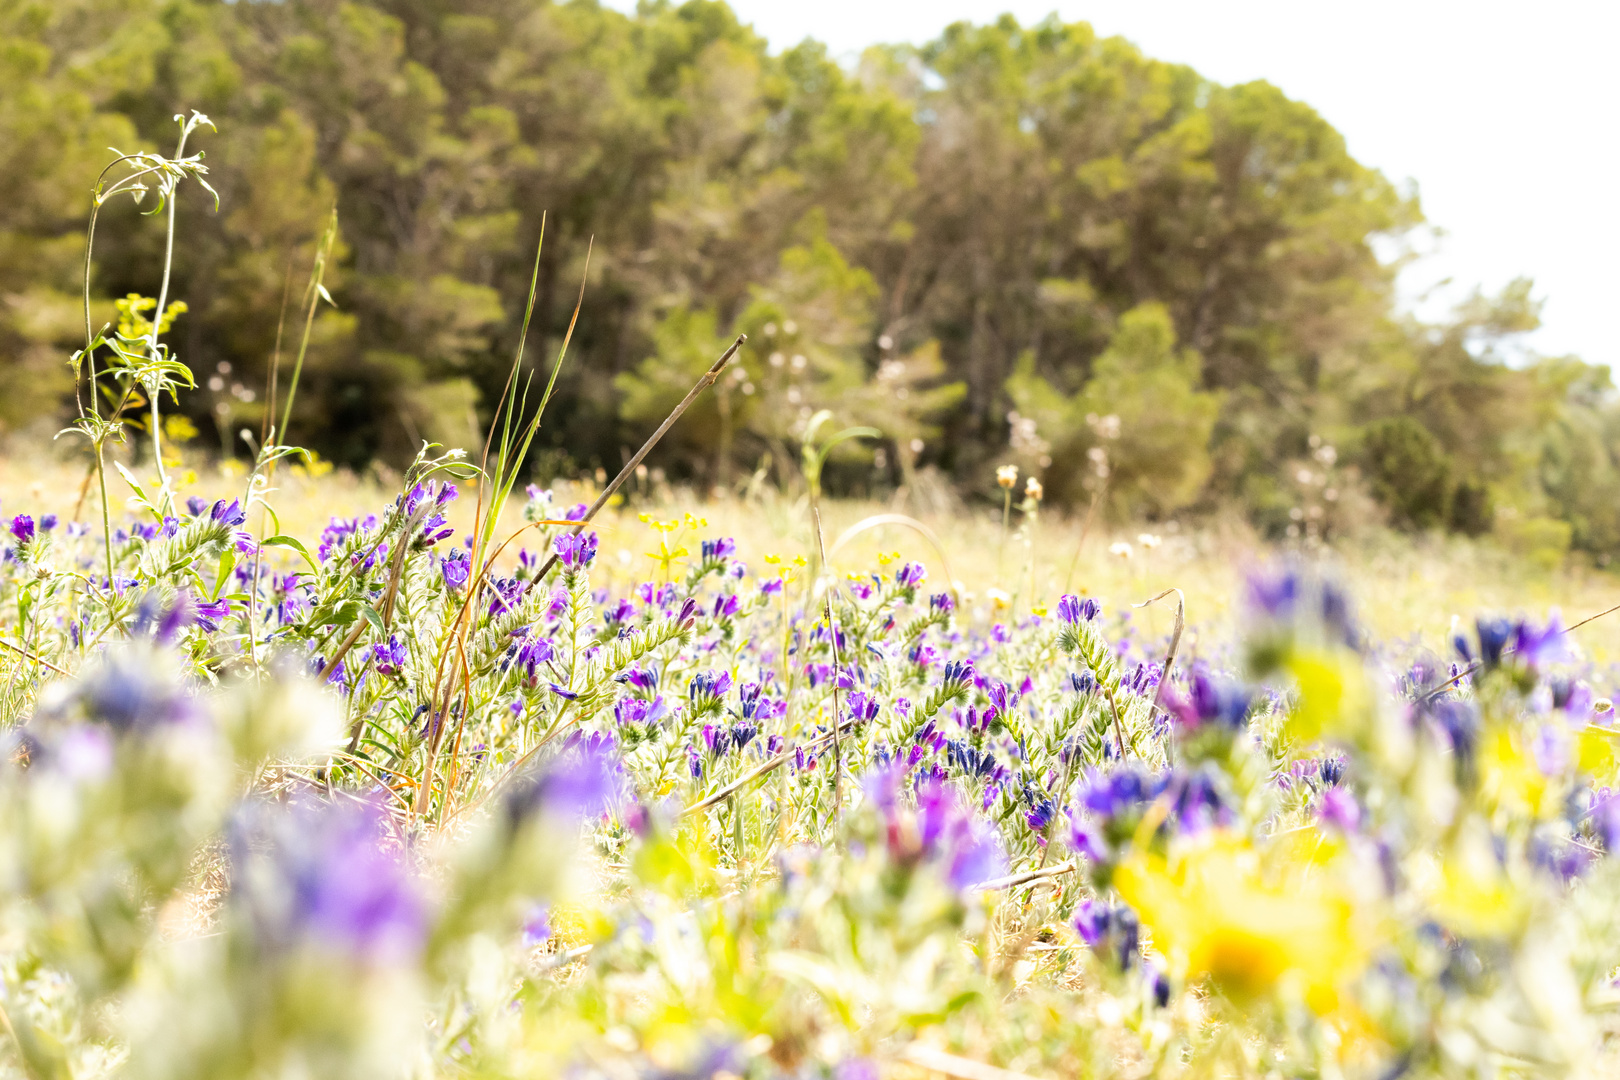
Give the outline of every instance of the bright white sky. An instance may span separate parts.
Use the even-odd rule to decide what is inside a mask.
[[[1403,293],[1410,303],[1444,277],[1456,283],[1420,309],[1435,316],[1477,284],[1493,291],[1515,276],[1529,275],[1546,301],[1543,328],[1529,343],[1542,354],[1573,353],[1614,367],[1620,357],[1612,316],[1620,286],[1620,154],[1616,126],[1620,79],[1614,51],[1620,40],[1620,4],[1612,0],[1548,0],[1512,4],[1490,0],[963,0],[731,0],[733,8],[777,49],[812,36],[847,58],[873,42],[926,41],[954,20],[986,22],[1009,10],[1027,25],[1056,10],[1066,21],[1087,20],[1102,34],[1126,36],[1153,57],[1187,64],[1227,85],[1262,78],[1313,106],[1345,135],[1353,155],[1400,183],[1415,180],[1429,224],[1444,230],[1436,251],[1403,275]],[[607,0],[612,6],[633,10],[633,0]]]

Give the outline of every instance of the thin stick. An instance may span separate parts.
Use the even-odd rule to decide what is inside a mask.
[[[913,1042],[902,1053],[903,1060],[912,1065],[960,1080],[1034,1080],[1028,1074],[1007,1070]]]
[[[1073,859],[1053,866],[1020,873],[980,883],[975,888],[982,891],[993,891],[1014,888],[1035,881],[1067,874],[1077,869],[1077,864]]]
[[[773,771],[793,758],[798,750],[812,751],[834,739],[837,731],[854,726],[855,718],[849,718],[835,726],[835,731],[819,737],[797,747],[787,748],[738,779],[683,809],[678,816],[683,817],[702,811],[725,800],[754,781]]]
[[[50,662],[0,637],[0,644],[24,657],[29,660],[42,665],[59,674],[69,677],[70,673]]]
[[[1178,599],[1176,618],[1166,657],[1152,703],[1154,712],[1159,709],[1164,686],[1169,680],[1184,627],[1185,597],[1179,588],[1167,589],[1146,601],[1132,606],[1139,609],[1150,605],[1174,593]]]
[[[593,518],[662,438],[673,424],[680,418],[705,388],[712,386],[746,340],[746,335],[739,335],[733,343],[696,383],[683,399],[607,486],[572,530],[576,535]],[[559,559],[554,552],[530,581],[525,592],[533,588],[547,576]]]

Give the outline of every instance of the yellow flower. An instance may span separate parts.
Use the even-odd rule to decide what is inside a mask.
[[[1529,728],[1499,723],[1492,725],[1482,734],[1479,753],[1480,794],[1486,805],[1515,817],[1552,818],[1562,811],[1564,785],[1545,774],[1530,744],[1537,734]],[[1594,759],[1590,744],[1576,747],[1587,761]]]
[[[1487,828],[1477,818],[1465,826],[1450,849],[1438,857],[1418,861],[1410,871],[1415,891],[1423,897],[1435,917],[1445,926],[1466,936],[1491,937],[1511,936],[1529,915],[1528,904],[1497,857]]]
[[[1359,659],[1352,654],[1338,651],[1302,650],[1290,654],[1285,666],[1298,685],[1298,700],[1287,721],[1288,734],[1298,743],[1309,744],[1325,736],[1345,736],[1360,727],[1370,707],[1370,699]]]
[[[1293,881],[1271,883],[1262,880],[1258,853],[1244,841],[1226,834],[1218,834],[1170,864],[1160,856],[1135,852],[1116,869],[1114,886],[1153,934],[1154,943],[1190,980],[1206,976],[1239,1003],[1259,998],[1286,981],[1300,989],[1308,1006],[1320,1014],[1336,1010],[1340,985],[1359,973],[1368,950],[1350,898],[1330,887],[1323,873]]]
[[[1018,473],[1017,465],[1006,465],[997,468],[996,472],[998,485],[1005,489],[1010,489],[1016,484]]]

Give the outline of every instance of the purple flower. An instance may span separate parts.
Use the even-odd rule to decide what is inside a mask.
[[[419,539],[419,543],[424,546],[431,546],[453,535],[454,529],[448,525],[445,516],[440,513],[433,513],[424,519]]]
[[[644,692],[654,690],[657,685],[657,674],[653,670],[637,667],[630,667],[615,677],[615,681],[624,683]]]
[[[1515,626],[1513,648],[1515,657],[1528,668],[1533,670],[1547,663],[1567,661],[1571,656],[1558,613],[1554,611],[1545,627],[1538,630],[1530,623],[1521,621]]]
[[[1059,599],[1058,612],[1060,620],[1071,625],[1091,621],[1101,612],[1101,604],[1094,598],[1088,597],[1083,601],[1073,594],[1065,594]]]
[[[1019,696],[1015,690],[998,680],[990,683],[986,690],[990,705],[990,713],[998,717],[1006,717],[1016,706]]]
[[[876,718],[880,709],[880,702],[875,698],[862,691],[855,691],[850,694],[847,700],[849,718],[855,722],[870,721]]]
[[[1321,795],[1318,811],[1321,820],[1346,833],[1353,833],[1358,829],[1361,818],[1361,810],[1354,796],[1343,788],[1334,786],[1326,789]]]
[[[620,725],[645,725],[654,703],[646,699],[634,698],[625,698],[617,701],[614,706],[614,715],[616,723]]]
[[[532,682],[536,679],[538,667],[554,657],[554,643],[548,638],[536,635],[528,638],[515,648],[514,661],[525,673],[526,677]]]
[[[489,614],[496,615],[510,613],[518,608],[526,591],[522,582],[515,578],[500,578],[491,581],[492,598],[489,607]]]
[[[1291,618],[1302,591],[1301,577],[1291,569],[1275,574],[1251,574],[1248,579],[1249,600],[1255,610],[1273,618]]]
[[[195,700],[182,686],[164,676],[142,649],[124,647],[109,649],[100,659],[90,663],[75,683],[70,697],[58,707],[60,711],[106,727],[121,735],[142,733],[166,726],[191,722],[199,716]]]
[[[29,544],[35,539],[36,533],[35,521],[30,515],[22,514],[12,518],[8,529],[19,544]]]
[[[218,632],[222,620],[228,618],[231,612],[231,607],[227,598],[211,602],[196,602],[193,607],[197,623],[208,633]]]
[[[58,516],[53,513],[44,513],[39,520],[39,528],[43,531],[49,532],[53,530],[58,523]]]
[[[867,779],[868,793],[884,821],[889,856],[903,866],[925,861],[938,865],[951,887],[962,891],[998,876],[1005,868],[1005,857],[993,826],[972,814],[955,789],[933,774],[920,777],[915,789],[916,810],[913,814],[902,805],[900,781],[904,772],[901,768],[889,768]]]
[[[932,594],[929,601],[931,611],[942,614],[950,614],[955,608],[955,601],[949,593]]]
[[[926,581],[927,575],[926,569],[922,564],[914,562],[907,562],[895,575],[895,583],[903,589],[914,590]]]
[[[210,510],[210,520],[232,528],[246,522],[246,514],[241,508],[239,500],[233,498],[228,504],[223,500],[217,501]]]
[[[698,672],[693,677],[689,687],[689,697],[696,713],[702,713],[717,707],[731,687],[732,681],[730,673],[724,669]]]
[[[936,852],[944,864],[946,879],[956,889],[963,890],[998,876],[1005,869],[1005,857],[1001,850],[994,828],[962,806],[953,788],[937,780],[925,784],[918,794],[919,827],[926,848]]]
[[[598,538],[595,532],[586,533],[575,532],[561,534],[554,540],[554,549],[559,559],[566,568],[575,569],[587,566],[595,556],[598,544]]]
[[[1135,912],[1128,906],[1088,898],[1079,905],[1073,923],[1078,934],[1093,952],[1107,959],[1121,970],[1129,970],[1139,958],[1140,925]]]
[[[574,822],[596,819],[621,803],[625,793],[624,771],[617,759],[613,739],[596,734],[587,737],[576,733],[565,742],[560,754],[513,785],[506,804],[510,822],[518,823],[536,812]]]
[[[389,964],[410,960],[422,949],[427,927],[427,909],[414,876],[399,858],[383,850],[386,815],[374,804],[306,802],[281,811],[264,804],[253,808],[231,831],[233,902],[245,908],[257,945],[269,954],[307,944],[341,953],[364,965]]]
[[[553,930],[549,922],[549,905],[537,904],[530,911],[523,926],[522,939],[525,947],[534,948],[544,943],[552,937]]]
[[[408,655],[408,650],[396,635],[391,635],[386,643],[376,643],[371,648],[371,658],[378,673],[385,676],[392,676],[401,673]]]
[[[202,515],[209,505],[206,499],[199,496],[193,495],[187,499],[187,509],[189,514],[193,517],[197,517]]]
[[[452,591],[458,591],[466,585],[470,577],[471,563],[470,556],[464,551],[458,548],[451,551],[440,563],[440,568],[446,587]]]
[[[701,553],[704,563],[717,562],[727,560],[734,556],[736,552],[736,541],[730,537],[713,540],[701,540]]]

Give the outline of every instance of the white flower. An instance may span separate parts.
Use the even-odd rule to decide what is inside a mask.
[[[1161,538],[1157,535],[1149,533],[1140,533],[1137,538],[1138,543],[1144,548],[1149,549],[1155,548],[1161,544]]]
[[[996,473],[998,485],[1005,489],[1010,489],[1016,484],[1019,468],[1015,465],[1005,465],[997,468]]]
[[[1133,556],[1134,552],[1131,543],[1120,541],[1112,544],[1109,549],[1109,553],[1124,560],[1128,560]]]

